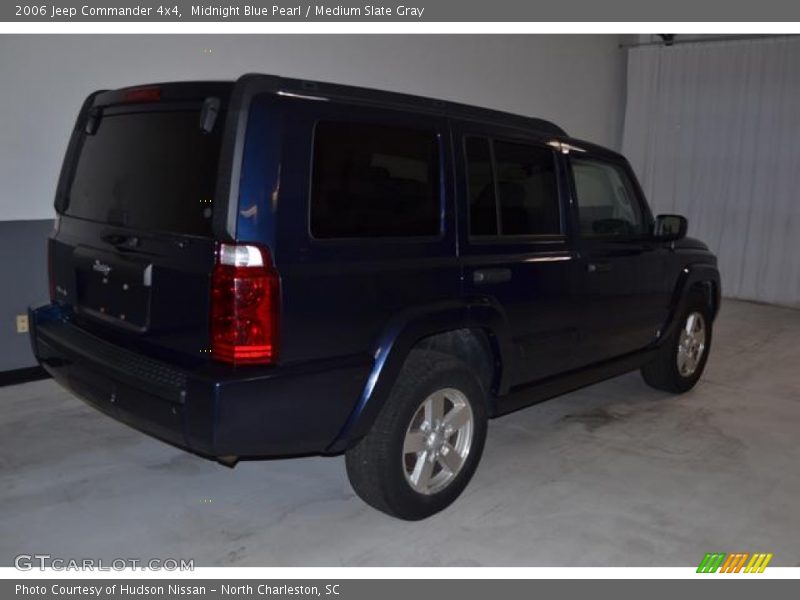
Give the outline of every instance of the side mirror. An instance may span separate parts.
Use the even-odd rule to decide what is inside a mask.
[[[675,241],[684,238],[687,234],[688,226],[688,222],[685,217],[678,215],[668,215],[660,215],[656,217],[654,229],[654,235],[658,240],[665,241]]]

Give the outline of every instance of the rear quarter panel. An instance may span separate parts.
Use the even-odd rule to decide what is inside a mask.
[[[394,314],[460,297],[460,271],[457,259],[449,135],[446,119],[401,111],[293,98],[281,98],[283,130],[279,188],[274,201],[277,226],[274,233],[274,251],[282,285],[282,324],[281,361],[292,362],[358,354],[371,363],[379,347],[381,334]],[[335,239],[315,240],[309,230],[309,200],[315,125],[321,120],[374,122],[436,132],[439,140],[440,186],[442,234],[434,238]]]

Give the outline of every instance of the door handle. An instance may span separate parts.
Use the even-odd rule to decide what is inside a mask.
[[[612,264],[609,262],[601,262],[597,263],[589,263],[587,266],[587,271],[591,273],[600,272],[607,272],[612,270]]]
[[[473,282],[476,284],[496,284],[510,281],[512,277],[511,269],[507,268],[492,268],[488,269],[480,269],[473,272]]]

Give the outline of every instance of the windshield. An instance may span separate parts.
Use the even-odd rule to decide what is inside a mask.
[[[204,133],[200,126],[200,109],[194,111],[186,110],[133,112],[103,115],[95,134],[85,136],[76,166],[65,213],[71,216],[144,230],[210,236],[212,207],[218,164],[221,128],[218,124],[211,133]]]

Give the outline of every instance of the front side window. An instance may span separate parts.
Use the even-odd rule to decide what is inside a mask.
[[[311,233],[316,239],[436,236],[440,231],[440,168],[438,135],[434,132],[375,124],[347,122],[319,122],[315,129],[311,203]]]
[[[641,206],[635,194],[632,183],[623,169],[614,164],[590,159],[572,158],[571,162],[579,217],[579,229],[582,237],[633,237],[645,235],[647,227]]]
[[[531,145],[499,141],[493,142],[493,152],[487,138],[469,137],[465,141],[470,219],[470,236],[497,236],[556,235],[561,234],[559,202],[554,156],[550,149]]]

